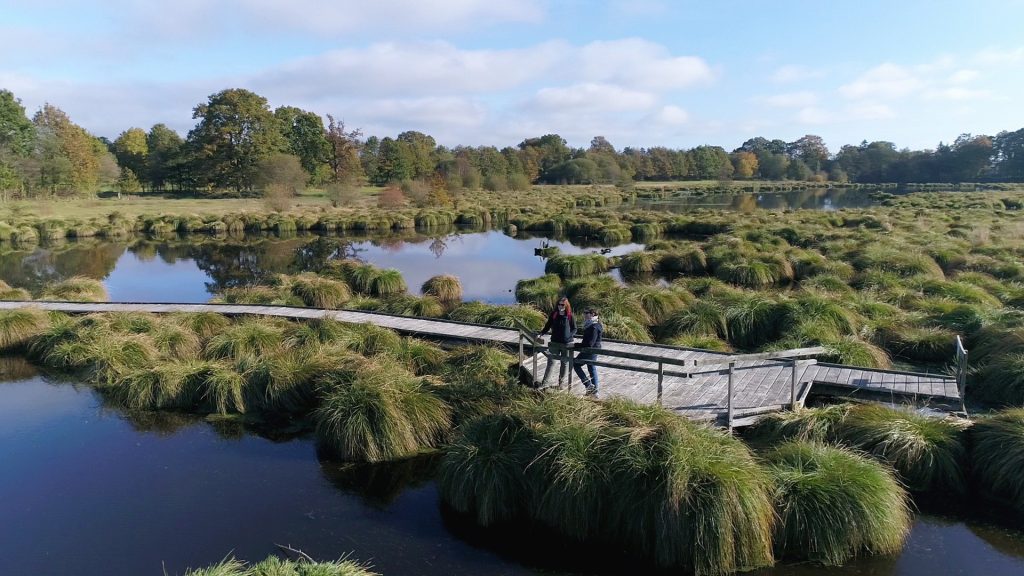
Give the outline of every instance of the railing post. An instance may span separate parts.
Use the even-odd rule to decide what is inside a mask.
[[[657,400],[660,405],[662,401],[663,388],[664,370],[664,366],[663,362],[659,361],[658,366]]]
[[[519,337],[518,347],[519,361],[520,366],[523,366],[525,358],[524,351],[524,334],[520,329],[518,333]]]
[[[791,401],[790,405],[791,411],[795,411],[797,408],[797,360],[794,358],[791,362]]]
[[[733,386],[735,366],[735,362],[730,362],[728,372],[728,387],[727,392],[728,396],[727,403],[727,426],[729,431],[731,432],[733,428]]]

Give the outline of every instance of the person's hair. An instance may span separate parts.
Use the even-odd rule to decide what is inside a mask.
[[[598,315],[597,309],[591,306],[588,306],[584,311],[585,314]]]
[[[572,307],[567,297],[562,295],[557,302],[555,310],[553,311],[553,315],[556,315],[558,311],[557,308],[558,305],[564,303],[566,308],[566,315],[571,317],[572,313]]]

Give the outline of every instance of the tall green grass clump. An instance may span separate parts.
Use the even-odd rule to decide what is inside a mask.
[[[620,398],[598,403],[567,395],[548,395],[520,400],[505,412],[489,415],[464,426],[441,464],[440,485],[443,497],[457,509],[474,515],[483,525],[522,516],[544,523],[570,538],[612,543],[664,566],[680,568],[696,574],[721,574],[773,564],[771,537],[774,519],[769,478],[742,443],[720,431],[695,425],[660,407],[640,405]]]
[[[563,278],[580,278],[608,271],[608,260],[600,254],[584,254],[582,255],[557,255],[547,260],[545,267],[545,274],[556,274]]]
[[[891,472],[882,465],[849,450],[816,443],[789,442],[769,453],[765,458],[776,485],[776,504],[780,525],[776,538],[776,547],[783,555],[811,560],[827,565],[841,565],[859,554],[890,554],[900,551],[910,530],[911,518],[907,495]]]
[[[48,286],[41,295],[42,300],[58,300],[88,302],[103,302],[108,300],[108,293],[101,282],[91,278],[76,276]]]
[[[835,437],[837,429],[845,419],[851,408],[851,404],[835,404],[822,407],[770,413],[761,419],[749,431],[750,436],[757,441],[767,444],[775,444],[788,440],[819,442],[827,442]]]
[[[1024,408],[1014,408],[997,413],[993,416],[977,420],[971,431],[972,447],[971,451],[973,476],[985,490],[996,497],[1004,499],[1018,511],[1024,512],[1024,428]]]
[[[451,428],[451,410],[443,401],[429,392],[422,382],[400,367],[382,358],[359,368],[350,383],[338,383],[324,390],[321,403],[314,413],[319,444],[346,461],[378,462],[411,456],[422,450],[436,446]]]
[[[336,309],[342,307],[352,296],[350,287],[344,282],[321,277],[311,273],[306,273],[289,278],[290,290],[291,294],[301,300],[304,305],[315,308]]]
[[[278,348],[284,340],[284,327],[278,321],[262,318],[248,318],[232,324],[222,332],[212,337],[206,345],[205,354],[212,359],[229,358],[238,359],[245,356],[257,356],[269,353]]]
[[[315,562],[283,560],[275,556],[271,556],[261,562],[251,565],[233,558],[227,558],[216,564],[207,567],[188,570],[184,576],[380,576],[365,566],[351,560],[343,559],[335,561]]]
[[[5,351],[20,347],[28,343],[30,339],[43,331],[49,324],[49,318],[44,312],[38,309],[23,308],[19,309],[0,310],[0,350]]]
[[[837,430],[837,439],[844,444],[865,452],[876,459],[891,466],[897,473],[909,490],[916,492],[946,492],[961,493],[965,491],[965,468],[967,457],[966,432],[970,421],[951,417],[941,418],[924,416],[905,410],[874,404],[853,405]]]
[[[446,307],[450,308],[462,300],[463,294],[463,287],[458,277],[446,274],[435,276],[425,281],[421,287],[422,294],[434,297]]]
[[[1006,353],[993,357],[974,370],[967,391],[973,399],[978,399],[999,406],[1024,406],[1024,351]]]
[[[529,304],[547,314],[553,313],[562,292],[562,285],[561,278],[555,274],[547,274],[538,278],[519,280],[516,285],[515,292],[516,300],[521,304]]]
[[[408,290],[406,284],[400,272],[396,269],[386,269],[378,272],[375,276],[367,292],[374,296],[383,297],[405,293]]]

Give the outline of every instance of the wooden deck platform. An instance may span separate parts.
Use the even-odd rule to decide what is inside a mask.
[[[855,392],[899,400],[913,401],[950,409],[960,405],[960,394],[955,377],[863,368],[821,363],[799,363],[794,387],[792,361],[771,359],[741,363],[735,366],[733,378],[733,426],[748,425],[764,414],[789,408],[792,401],[801,406],[813,388],[831,393]],[[733,355],[664,345],[606,341],[603,350],[631,355],[653,356],[665,359],[660,398],[658,388],[658,362],[602,355],[598,360],[611,366],[599,367],[600,397],[625,396],[644,403],[659,402],[686,417],[726,425],[728,406],[728,364]],[[520,332],[516,329],[370,312],[274,306],[211,304],[133,303],[83,303],[28,301],[0,301],[0,309],[30,307],[74,313],[111,312],[211,312],[229,315],[261,315],[296,319],[329,318],[352,323],[370,323],[408,335],[438,340],[500,344],[515,349],[520,345]],[[538,378],[543,374],[547,360],[546,355],[537,353]],[[572,386],[565,387],[569,393],[581,394],[585,391],[574,376]],[[523,364],[524,371],[533,372],[534,358],[528,353]],[[557,383],[557,366],[550,380]]]

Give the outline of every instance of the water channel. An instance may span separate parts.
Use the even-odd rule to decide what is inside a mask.
[[[613,549],[591,549],[564,543],[553,535],[511,528],[482,530],[441,506],[429,459],[375,467],[346,465],[319,457],[312,438],[265,438],[237,428],[176,415],[131,415],[109,407],[88,387],[41,377],[21,361],[0,362],[0,454],[4,455],[0,473],[0,574],[162,574],[182,574],[186,568],[215,563],[231,552],[240,558],[260,559],[275,551],[274,543],[291,544],[322,560],[348,555],[370,563],[384,575],[409,574],[440,575],[597,574],[636,573],[642,566]],[[1024,534],[976,521],[919,515],[905,548],[898,556],[865,558],[826,572],[831,575],[1024,574]],[[824,573],[819,565],[783,564],[758,575],[793,576]]]

